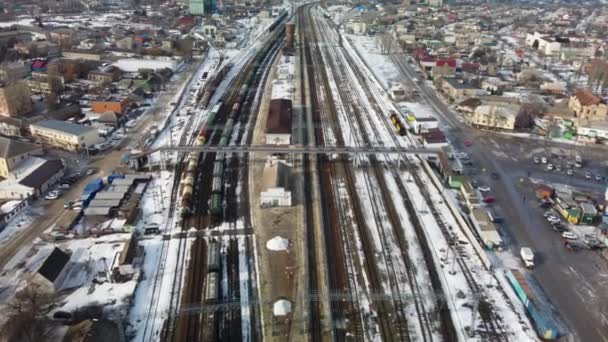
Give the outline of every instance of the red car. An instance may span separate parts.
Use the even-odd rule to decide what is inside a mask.
[[[464,142],[464,146],[469,147],[473,145],[471,144],[473,144],[471,140],[465,140]]]
[[[483,202],[490,204],[491,203],[493,203],[497,200],[494,197],[490,196],[483,198]]]

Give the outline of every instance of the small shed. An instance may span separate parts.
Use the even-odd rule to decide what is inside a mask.
[[[597,216],[598,212],[596,208],[593,204],[584,202],[580,204],[581,212],[581,217],[580,222],[583,224],[592,224]]]

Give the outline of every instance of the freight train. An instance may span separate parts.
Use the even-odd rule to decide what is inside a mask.
[[[244,79],[242,86],[239,89],[229,114],[227,118],[219,141],[218,146],[228,146],[234,125],[236,123],[242,108],[249,108],[249,104],[245,102],[251,85],[254,80],[254,76],[273,47],[272,45],[266,45],[256,56]],[[223,178],[225,158],[225,153],[217,152],[215,158],[212,178],[212,189],[209,204],[209,211],[211,215],[218,217],[222,215],[223,211],[222,198],[223,200]],[[201,152],[192,152],[188,157],[187,167],[181,184],[182,188],[181,196],[182,216],[188,216],[192,211],[192,200],[195,177],[201,155]],[[213,130],[213,126],[225,105],[221,100],[211,110],[208,115],[207,122],[199,132],[195,141],[194,146],[201,147],[207,143]],[[208,101],[207,94],[201,99]],[[207,177],[210,175],[201,175],[201,177]],[[227,98],[233,94],[228,93]]]
[[[219,300],[219,295],[220,267],[221,263],[220,258],[220,244],[215,241],[211,241],[208,243],[207,256],[207,278],[205,292],[205,298],[206,302],[211,302]]]
[[[197,100],[202,108],[207,108],[212,96],[223,79],[233,66],[233,63],[225,63],[220,69],[201,89],[201,90],[197,96]]]
[[[270,25],[268,29],[268,32],[271,32],[277,28],[283,21],[287,16],[288,15],[288,11],[284,10],[282,12],[273,23],[273,24]]]

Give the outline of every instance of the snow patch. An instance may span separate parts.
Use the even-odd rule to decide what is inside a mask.
[[[284,316],[290,314],[292,305],[290,301],[284,299],[280,299],[275,302],[273,306],[273,314],[276,316]]]
[[[275,236],[275,237],[267,241],[266,246],[267,249],[273,251],[284,251],[288,249],[289,247],[289,240],[281,237],[279,236]]]

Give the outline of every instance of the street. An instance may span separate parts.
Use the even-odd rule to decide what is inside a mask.
[[[528,176],[550,182],[557,181],[583,188],[589,191],[604,193],[606,183],[583,179],[581,171],[577,170],[577,175],[569,176],[545,171],[542,165],[532,164],[533,155],[549,155],[559,149],[572,155],[579,152],[587,161],[602,160],[608,151],[602,146],[583,147],[556,142],[511,136],[477,130],[464,124],[459,118],[438,96],[427,84],[417,84],[413,82],[416,74],[404,55],[394,55],[393,60],[403,76],[415,87],[439,116],[440,121],[446,126],[446,134],[457,151],[465,151],[470,155],[478,170],[484,170],[477,178],[491,187],[506,220],[502,226],[503,232],[512,243],[507,246],[516,257],[521,246],[531,247],[539,256],[538,266],[531,272],[571,330],[561,340],[567,341],[608,341],[608,333],[597,327],[608,327],[607,313],[608,309],[608,268],[604,259],[591,251],[567,252],[564,247],[560,235],[552,230],[534,198],[534,187],[529,183]],[[593,172],[606,172],[605,163],[591,162]],[[490,179],[489,172],[497,172],[500,176],[499,180]],[[464,140],[473,141],[472,147],[463,147]],[[530,201],[523,201],[524,196]]]

